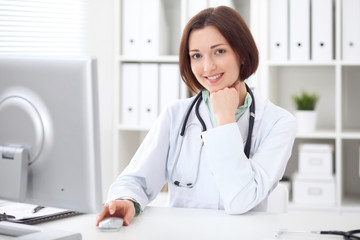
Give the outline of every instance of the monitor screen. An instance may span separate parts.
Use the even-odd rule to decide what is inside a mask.
[[[97,75],[96,60],[89,57],[76,58],[0,56],[0,146],[3,150],[0,157],[0,165],[5,166],[1,171],[6,180],[0,183],[0,199],[11,200],[40,205],[64,208],[82,212],[99,212],[102,207],[102,196],[101,185],[99,119],[97,89]],[[24,150],[26,163],[8,167],[9,163],[20,161],[16,156],[17,149]],[[20,189],[21,194],[13,193],[13,189]],[[13,156],[11,150],[15,148]]]

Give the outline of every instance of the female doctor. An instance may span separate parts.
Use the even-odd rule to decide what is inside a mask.
[[[168,206],[176,207],[222,209],[231,214],[241,214],[253,209],[262,211],[266,210],[268,195],[276,186],[283,174],[292,149],[296,129],[295,118],[289,113],[260,96],[256,91],[252,92],[243,81],[254,73],[258,65],[258,51],[251,34],[242,17],[234,9],[223,7],[204,9],[191,19],[185,27],[182,37],[179,56],[180,72],[183,80],[192,91],[198,93],[196,97],[180,100],[170,105],[161,114],[139,148],[128,166],[111,186],[104,209],[97,217],[97,225],[102,219],[112,216],[123,217],[125,226],[129,224],[135,215],[141,213],[147,204],[155,198],[164,185],[168,182],[169,192]]]

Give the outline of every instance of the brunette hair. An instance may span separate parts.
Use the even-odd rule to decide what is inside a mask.
[[[235,10],[229,7],[221,6],[220,7],[204,9],[192,18],[190,20],[185,27],[180,44],[179,55],[179,60],[180,74],[182,79],[189,88],[194,92],[196,92],[205,88],[198,82],[191,69],[191,66],[189,52],[189,37],[192,30],[197,29],[201,29],[207,26],[212,26],[216,27],[228,42],[235,53],[236,53],[240,63],[240,80],[243,81],[252,75],[256,70],[258,66],[258,50],[251,33],[241,15]]]

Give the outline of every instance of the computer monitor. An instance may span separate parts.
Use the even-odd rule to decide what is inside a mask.
[[[97,68],[95,59],[88,57],[67,58],[59,57],[34,57],[0,56],[0,172],[0,199],[16,201],[46,206],[50,206],[74,210],[81,212],[97,212],[101,210],[102,205],[99,122],[97,87]]]

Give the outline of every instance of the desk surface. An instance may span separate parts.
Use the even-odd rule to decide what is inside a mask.
[[[348,230],[360,228],[360,215],[348,215],[297,213],[299,214],[291,213],[284,214],[251,212],[241,215],[228,215],[223,211],[200,209],[187,209],[160,207],[148,207],[140,216],[136,217],[128,227],[123,227],[119,232],[101,232],[95,226],[95,214],[89,214],[71,217],[63,219],[40,224],[36,226],[81,233],[84,240],[89,240],[134,239],[179,239],[183,240],[188,239],[262,239],[273,239],[276,232],[280,229],[303,230]],[[294,234],[280,239],[300,239],[298,235]],[[313,235],[307,235],[306,239],[319,239],[319,236]]]
[[[38,226],[76,232],[80,232],[85,240],[100,239],[179,239],[260,239],[273,238],[276,232],[280,229],[303,230],[348,230],[360,228],[360,215],[346,215],[346,216],[330,214],[291,213],[283,214],[269,213],[251,212],[241,215],[228,215],[223,211],[200,209],[186,209],[159,207],[149,207],[138,217],[134,218],[133,222],[128,227],[124,227],[118,232],[101,232],[95,226],[95,214],[84,215],[76,216],[56,221],[41,224]]]

